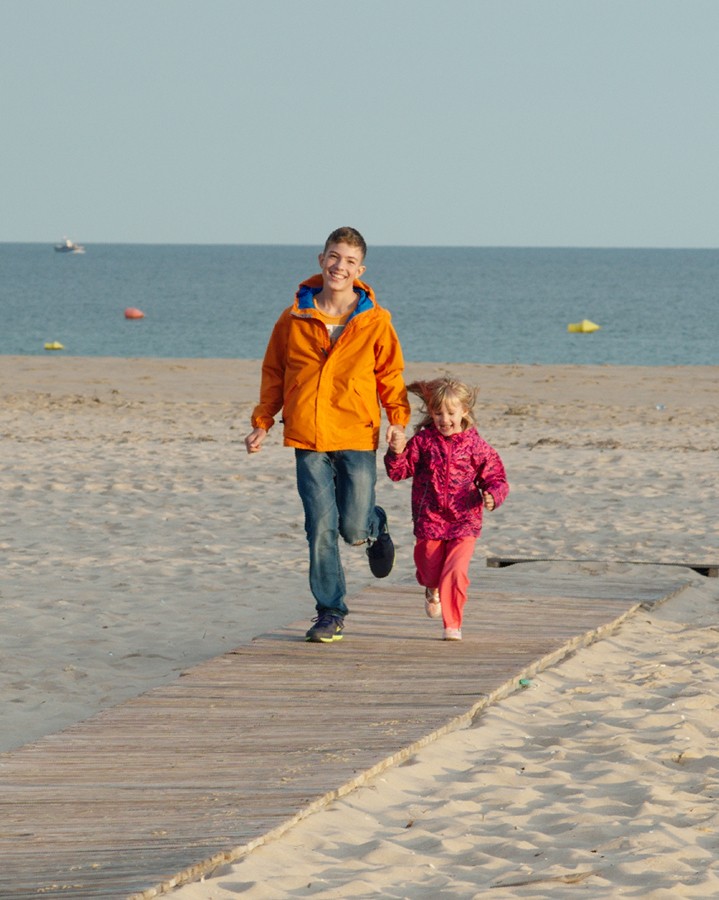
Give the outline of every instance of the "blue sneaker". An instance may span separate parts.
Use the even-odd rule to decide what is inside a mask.
[[[311,642],[331,643],[332,642],[342,640],[343,620],[342,615],[326,610],[319,613],[317,617],[313,620],[314,624],[306,633],[306,641]]]

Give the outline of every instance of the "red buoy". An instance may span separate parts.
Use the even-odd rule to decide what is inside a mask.
[[[126,319],[139,319],[144,318],[144,313],[140,310],[136,308],[126,308],[124,314]]]

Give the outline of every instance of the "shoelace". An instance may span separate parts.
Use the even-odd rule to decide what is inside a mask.
[[[311,620],[311,621],[322,627],[337,623],[341,625],[342,623],[342,618],[338,615],[327,612],[323,612]]]

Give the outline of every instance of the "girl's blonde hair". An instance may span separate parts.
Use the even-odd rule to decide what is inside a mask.
[[[423,417],[415,427],[415,433],[433,424],[432,413],[436,413],[445,401],[457,403],[465,411],[462,420],[463,431],[475,424],[474,409],[479,389],[471,387],[456,379],[449,377],[443,377],[428,381],[416,381],[407,385],[407,390],[421,398],[423,402]]]

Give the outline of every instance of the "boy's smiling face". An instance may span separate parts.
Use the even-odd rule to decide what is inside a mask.
[[[363,263],[362,253],[359,248],[343,242],[329,244],[324,252],[318,257],[323,279],[323,287],[333,292],[343,292],[351,289],[355,279],[360,278],[366,269]]]

